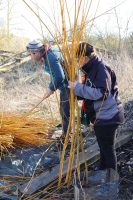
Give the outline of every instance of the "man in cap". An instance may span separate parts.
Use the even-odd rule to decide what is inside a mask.
[[[39,41],[34,40],[34,41],[28,43],[27,47],[26,47],[28,52],[30,55],[32,60],[41,61],[44,63],[44,68],[46,72],[50,75],[50,81],[49,86],[47,89],[47,91],[44,96],[44,99],[49,97],[52,93],[53,94],[58,88],[60,92],[60,112],[62,119],[62,128],[63,134],[62,138],[64,139],[65,136],[67,132],[69,121],[70,114],[69,95],[68,81],[67,80],[65,74],[61,65],[59,61],[59,51],[57,56],[54,50],[54,52],[53,52],[50,45],[48,44],[44,44]]]

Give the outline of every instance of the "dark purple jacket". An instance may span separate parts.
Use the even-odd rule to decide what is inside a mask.
[[[94,58],[82,67],[82,71],[86,74],[87,78],[85,84],[77,83],[75,88],[74,91],[77,96],[84,98],[84,101],[86,109],[86,113],[91,122],[95,124],[96,125],[119,124],[123,123],[124,121],[124,113],[122,104],[119,99],[118,94],[118,87],[115,74],[112,70],[103,63],[103,61],[96,57],[94,57]]]

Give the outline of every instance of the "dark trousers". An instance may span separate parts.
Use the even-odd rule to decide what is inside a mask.
[[[64,135],[66,135],[68,127],[70,115],[70,102],[69,104],[70,89],[68,88],[63,88],[65,89],[61,91],[60,94],[60,112],[62,120],[62,130]]]
[[[97,140],[100,150],[100,168],[101,170],[105,169],[112,168],[115,170],[117,170],[117,161],[115,147],[116,130],[118,126],[119,125],[114,124],[113,125],[109,125],[95,126],[94,128]]]

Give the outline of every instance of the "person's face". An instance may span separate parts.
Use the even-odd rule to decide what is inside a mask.
[[[32,60],[36,61],[40,61],[42,57],[42,53],[38,52],[30,52],[30,56]]]
[[[80,69],[83,65],[84,65],[89,61],[89,57],[85,56],[81,56],[80,58],[79,56],[78,63]]]

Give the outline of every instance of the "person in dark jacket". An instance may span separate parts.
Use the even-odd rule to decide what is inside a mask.
[[[27,48],[27,50],[30,55],[32,60],[41,61],[44,63],[44,70],[49,74],[50,78],[50,82],[46,92],[44,96],[44,99],[49,97],[52,94],[58,89],[60,92],[60,112],[62,119],[62,127],[63,135],[65,136],[67,132],[69,121],[70,114],[69,95],[68,81],[67,80],[65,74],[61,65],[60,62],[61,52],[60,55],[58,50],[57,55],[55,50],[54,52],[49,44],[43,44],[39,41],[34,41],[28,43]]]
[[[103,170],[104,169],[112,168],[117,171],[117,162],[115,148],[115,140],[117,127],[124,122],[124,112],[123,107],[118,95],[118,87],[114,71],[109,68],[103,61],[96,56],[93,46],[89,44],[84,42],[79,44],[77,51],[77,56],[80,61],[82,59],[81,70],[84,75],[84,82],[81,83],[77,81],[73,82],[69,82],[69,87],[74,88],[74,92],[76,96],[82,97],[83,99],[82,111],[87,117],[88,125],[90,122],[94,124],[94,128],[97,140],[100,150],[100,165],[99,169]]]

